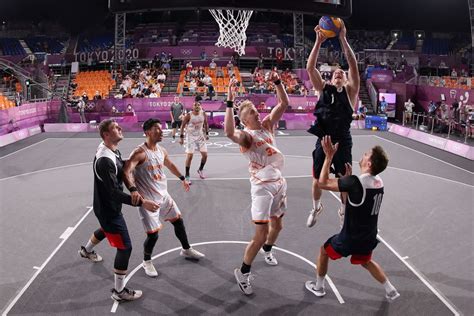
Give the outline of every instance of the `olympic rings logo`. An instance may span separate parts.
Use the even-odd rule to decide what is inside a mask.
[[[190,55],[192,53],[192,49],[181,49],[181,53],[184,55]]]

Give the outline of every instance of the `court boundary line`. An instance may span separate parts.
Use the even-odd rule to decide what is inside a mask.
[[[63,236],[64,233],[58,238],[62,240],[59,244],[36,271],[33,275],[20,291],[13,299],[8,305],[6,309],[2,312],[2,316],[6,316],[11,310],[26,291],[31,285],[38,276],[43,270],[49,262],[60,249],[69,238],[72,234],[92,211],[93,207],[89,206],[87,211],[79,220],[73,228],[69,227],[65,228],[71,232],[67,236]]]
[[[47,138],[40,141],[30,145],[22,148],[18,150],[17,150],[5,155],[5,156],[0,157],[0,160],[22,151],[26,149],[30,148],[36,145],[44,142],[50,139],[51,138]]]
[[[377,135],[372,135],[374,136],[385,141],[395,144],[409,150],[416,152],[420,154],[431,158],[437,161],[445,164],[450,166],[467,172],[473,175],[474,175],[474,172],[472,172],[464,168],[455,165],[430,155],[404,145],[398,143],[391,140],[386,139]],[[425,144],[423,144],[429,146],[436,149],[441,150],[444,152],[455,155],[455,154],[443,150],[436,147]],[[466,159],[468,159],[464,157],[460,156],[459,157]],[[409,138],[405,138],[411,140],[413,140]]]
[[[460,313],[453,303],[440,291],[435,288],[431,283],[428,278],[416,269],[401,256],[378,232],[377,237],[398,259],[418,278],[437,298],[456,316],[460,316]],[[341,202],[340,198],[336,193],[332,191],[328,191],[335,199]]]
[[[210,245],[217,244],[244,244],[246,245],[250,242],[241,241],[223,240],[221,241],[213,241],[194,243],[190,245],[193,246]],[[311,266],[316,269],[316,266],[313,262],[302,256],[286,249],[275,246],[272,248],[285,253],[286,253],[295,257],[307,263]],[[336,296],[336,297],[340,304],[344,304],[345,302],[340,293],[337,289],[334,283],[330,277],[326,274],[326,280]],[[125,286],[132,277],[138,270],[142,269],[142,264],[138,264],[124,279]],[[172,252],[177,251],[182,249],[182,247],[177,247],[165,251],[158,254],[152,257],[152,261],[153,260],[166,255]],[[110,312],[115,313],[120,304],[118,301],[114,301]]]
[[[81,163],[61,166],[38,170],[4,178],[0,178],[0,182],[8,180],[15,178],[34,174],[66,168],[92,164],[92,162],[85,162]],[[474,185],[472,185],[454,180],[430,174],[402,168],[388,166],[387,169],[392,169],[426,176],[454,183],[472,188],[474,188]],[[238,180],[249,180],[249,177],[207,178],[203,180],[193,177],[191,177],[191,180],[206,181],[215,181]],[[283,177],[287,179],[302,178],[312,178],[311,174],[306,175],[285,176]],[[298,158],[308,159],[312,159],[312,156],[289,155],[285,155],[285,157]],[[216,153],[213,155],[226,156],[241,156],[241,154],[235,153]],[[169,157],[182,157],[183,154],[170,154]],[[174,178],[168,178],[168,181],[177,181],[180,179]],[[353,161],[353,164],[359,162],[357,161]]]

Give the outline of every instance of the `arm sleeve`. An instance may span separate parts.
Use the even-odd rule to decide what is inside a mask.
[[[99,175],[103,182],[105,190],[107,193],[110,200],[120,201],[120,202],[125,204],[132,205],[131,195],[124,193],[122,189],[120,188],[116,173],[116,167],[111,159],[104,157],[97,159],[96,168],[97,174]]]
[[[353,175],[349,176],[345,176],[338,179],[338,183],[339,191],[342,192],[346,192],[348,193],[351,200],[352,201],[361,201],[363,194],[363,188],[361,183],[357,176]]]

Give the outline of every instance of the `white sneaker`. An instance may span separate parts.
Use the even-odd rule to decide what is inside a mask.
[[[95,263],[103,260],[104,259],[93,250],[91,252],[87,252],[84,246],[81,246],[81,248],[78,252],[79,254],[82,258],[86,258]]]
[[[314,208],[311,210],[307,220],[307,227],[311,227],[315,225],[317,222],[319,216],[322,212],[323,210],[323,206],[321,203],[319,207],[317,210]]]
[[[316,282],[314,281],[307,281],[305,284],[306,289],[318,297],[322,297],[326,295],[325,289],[324,286],[318,289],[316,287]]]
[[[118,292],[114,289],[112,289],[112,294],[111,298],[116,301],[118,302],[127,301],[132,301],[138,299],[142,296],[142,291],[140,290],[134,290],[126,288],[125,288],[120,292]]]
[[[188,259],[197,260],[201,259],[202,258],[206,256],[202,253],[196,250],[191,247],[192,248],[186,249],[181,249],[180,255],[183,256]]]
[[[391,291],[392,292],[386,294],[386,297],[389,302],[393,302],[395,300],[399,297],[400,297],[400,293],[396,290],[395,290]]]
[[[151,260],[144,260],[142,263],[143,269],[144,269],[146,274],[151,277],[157,277],[158,275],[158,273],[155,268]]]
[[[238,268],[234,270],[234,275],[236,279],[238,285],[241,291],[246,295],[251,295],[253,292],[250,282],[253,277],[250,272],[243,275],[239,268]]]
[[[277,260],[274,256],[272,251],[268,251],[270,252],[264,252],[264,256],[265,262],[269,265],[273,265],[271,266],[278,265],[278,261]]]
[[[340,226],[342,227],[344,223],[345,213],[345,208],[342,207],[342,206],[338,209],[338,213],[340,222]]]

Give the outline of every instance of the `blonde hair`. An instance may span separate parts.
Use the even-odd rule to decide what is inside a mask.
[[[242,117],[241,117],[244,110],[249,108],[253,106],[254,108],[254,103],[253,105],[252,101],[251,101],[247,99],[240,103],[239,108],[239,117],[242,121]]]

